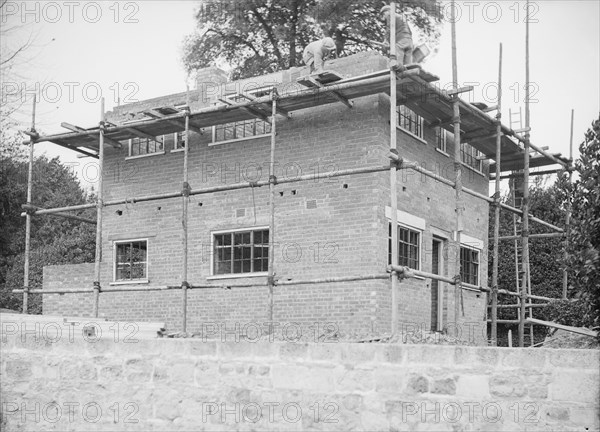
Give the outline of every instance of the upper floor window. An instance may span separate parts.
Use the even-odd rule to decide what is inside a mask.
[[[268,135],[271,133],[271,124],[261,119],[252,119],[248,120],[217,125],[213,127],[213,133],[212,142],[215,143],[236,140],[246,139]]]
[[[423,118],[418,115],[404,105],[398,106],[398,123],[401,128],[411,133],[420,138],[423,138]]]
[[[460,273],[461,281],[465,283],[477,286],[479,285],[479,251],[475,249],[469,248],[461,245],[460,252]]]
[[[236,140],[241,140],[255,138],[265,136],[271,134],[271,123],[260,118],[256,118],[247,120],[229,123],[213,126],[212,144]],[[255,88],[238,93],[227,95],[221,101],[232,104],[247,102],[256,98],[270,94],[273,89],[272,85],[267,87]]]
[[[398,225],[399,260],[398,265],[407,267],[418,270],[420,267],[420,232]],[[391,254],[392,228],[390,222],[389,226],[388,243],[388,264],[391,264],[392,260]]]
[[[157,153],[164,153],[164,136],[159,136],[154,139],[138,137],[133,138],[129,140],[129,156],[138,156]]]
[[[147,240],[133,240],[131,241],[120,241],[114,243],[114,281],[119,282],[147,280]]]
[[[268,256],[269,234],[268,229],[254,229],[229,232],[213,233],[213,275],[241,274],[252,273],[263,273],[268,271]]]
[[[180,150],[184,149],[185,145],[186,137],[186,131],[174,132],[176,133],[168,134],[163,136],[163,140],[165,147],[174,150]]]
[[[436,148],[445,153],[447,153],[447,135],[446,131],[442,128],[440,127],[436,127]]]
[[[466,165],[478,171],[482,171],[483,162],[481,158],[483,154],[468,143],[461,143],[461,161]]]

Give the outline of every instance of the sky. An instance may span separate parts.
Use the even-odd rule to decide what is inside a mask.
[[[20,27],[3,43],[16,43],[31,35],[33,43],[20,67],[18,78],[2,83],[2,96],[26,85],[38,94],[39,103],[36,116],[36,128],[44,134],[66,132],[59,123],[66,122],[83,127],[97,126],[100,116],[100,96],[104,96],[107,111],[117,104],[185,91],[187,78],[181,59],[183,38],[195,31],[194,11],[198,5],[198,1],[75,1],[33,2],[9,1],[5,6],[6,21],[1,26],[16,25]],[[549,146],[550,151],[569,155],[571,109],[575,110],[574,135],[574,154],[583,135],[600,110],[600,2],[596,0],[544,0],[531,2],[530,44],[531,140],[537,146]],[[497,94],[499,44],[503,43],[503,123],[510,126],[509,111],[524,110],[525,87],[525,1],[457,1],[457,40],[458,80],[461,85],[473,85],[475,90],[462,98],[495,106]],[[446,19],[438,46],[422,65],[424,69],[439,76],[441,86],[451,83],[452,76],[450,23]],[[36,144],[36,153],[57,156],[73,167],[86,188],[97,180],[85,166],[93,160],[77,158],[75,153],[52,144]],[[31,91],[22,109],[25,128],[29,127]],[[449,18],[449,2],[444,2],[442,11]]]

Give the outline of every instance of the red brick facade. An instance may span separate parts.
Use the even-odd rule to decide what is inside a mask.
[[[275,273],[280,281],[386,273],[388,255],[389,171],[277,185],[275,205]],[[280,178],[365,166],[382,165],[389,162],[389,97],[383,94],[356,99],[351,109],[340,103],[294,111],[290,119],[277,119],[276,176]],[[269,226],[268,187],[190,196],[189,217],[189,260],[188,281],[192,284],[233,284],[247,282],[265,283],[265,287],[189,290],[187,331],[198,331],[205,322],[262,323],[267,319],[268,290],[265,277],[211,279],[211,240],[213,231]],[[278,322],[335,323],[342,334],[389,332],[391,315],[390,280],[275,286],[273,319]],[[113,282],[114,241],[144,239],[148,241],[148,286],[180,285],[182,274],[182,198],[106,207],[103,214],[102,288]],[[454,189],[408,169],[398,173],[398,209],[410,215],[409,220],[399,220],[420,231],[420,269],[431,272],[433,237],[442,241],[444,256],[440,263],[444,274],[453,276],[453,233],[455,229]],[[212,139],[210,127],[202,135],[192,132],[189,153],[189,184],[194,188],[268,179],[270,136],[209,146]],[[129,159],[126,144],[122,150],[107,150],[104,183],[105,200],[181,191],[184,152],[165,148],[165,153]],[[116,320],[165,321],[173,331],[181,327],[181,292],[173,290],[156,292],[106,293],[100,294],[99,315]],[[452,180],[453,172],[452,158],[436,150],[435,131],[425,125],[424,141],[398,129],[398,154]],[[400,283],[400,321],[430,328],[432,307],[430,281],[411,279]],[[488,227],[488,203],[465,194],[465,235],[481,241],[479,285],[487,286],[486,250]],[[44,288],[91,288],[93,277],[93,265],[47,267],[44,273]],[[44,295],[44,314],[91,314],[92,295]],[[345,75],[358,75],[387,68],[383,56],[364,54],[336,60],[329,67]],[[485,295],[475,291],[463,291],[461,320],[484,326]],[[111,115],[118,119],[128,112],[179,103],[185,93],[121,107]],[[488,194],[488,177],[464,167],[464,186]],[[453,288],[443,287],[443,324],[454,320]],[[192,110],[202,105],[202,96],[192,91]],[[285,71],[279,79],[294,79],[294,71]],[[447,141],[447,154],[453,154],[452,140]]]

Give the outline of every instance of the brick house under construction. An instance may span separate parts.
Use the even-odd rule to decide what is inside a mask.
[[[330,61],[327,67],[341,76],[334,92],[301,85],[297,79],[307,73],[302,67],[230,83],[221,70],[212,67],[198,73],[196,90],[117,107],[106,116],[100,270],[98,316],[117,321],[165,321],[169,329],[182,330],[182,281],[186,281],[185,329],[189,332],[201,331],[203,323],[249,324],[268,321],[309,325],[331,323],[343,334],[383,334],[391,331],[392,293],[388,267],[391,261],[390,148],[390,76],[388,59],[376,53],[363,53]],[[481,343],[485,337],[487,266],[489,164],[483,156],[495,155],[495,137],[477,130],[479,124],[492,129],[493,119],[465,101],[461,106],[467,143],[461,147],[463,186],[472,192],[463,194],[464,228],[456,245],[453,149],[450,98],[434,86],[436,77],[416,68],[398,75],[397,150],[400,157],[440,176],[436,179],[400,163],[397,175],[399,265],[454,278],[454,260],[460,256],[462,287],[457,297],[451,284],[425,278],[400,279],[397,302],[398,322],[418,326],[425,331],[440,331],[457,320],[476,326],[475,337]],[[94,263],[45,267],[43,290],[92,288],[95,280]],[[44,294],[43,314],[90,315],[94,307],[92,294]],[[98,152],[98,135],[79,131],[47,140],[87,153]],[[189,109],[188,188],[181,192],[186,142],[184,109]],[[515,169],[519,145],[504,137],[503,152],[507,155],[506,169]],[[187,202],[187,255],[182,230],[182,194]],[[275,181],[269,184],[272,139],[274,144]],[[271,122],[271,100],[277,94],[276,126]],[[460,300],[460,317],[455,317],[455,298]],[[269,286],[269,265],[275,274]],[[274,241],[269,258],[269,237]],[[271,210],[270,186],[274,197]]]

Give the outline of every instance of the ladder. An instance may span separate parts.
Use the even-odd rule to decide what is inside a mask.
[[[514,239],[516,292],[520,294],[523,282],[523,269],[522,250],[520,246],[520,240]],[[513,177],[510,181],[510,190],[512,203],[514,207],[522,209],[523,188],[524,186],[522,178],[518,177]],[[513,235],[517,236],[521,236],[522,232],[522,218],[513,213]],[[528,342],[531,347],[535,344],[533,327],[533,323],[529,327],[529,332],[524,334],[524,345]],[[525,282],[525,289],[527,294],[531,295],[531,274],[528,267]],[[528,308],[528,318],[533,318],[532,314],[533,308]],[[520,308],[517,308],[517,318],[520,319]],[[518,297],[515,304],[520,304],[520,300]],[[531,304],[531,299],[528,299],[526,303]]]

